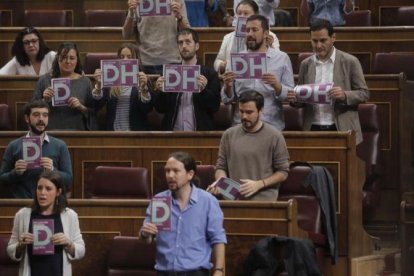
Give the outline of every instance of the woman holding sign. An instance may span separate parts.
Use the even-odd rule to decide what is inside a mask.
[[[7,253],[12,259],[20,262],[19,275],[27,276],[44,275],[72,275],[71,262],[73,260],[81,259],[85,253],[85,245],[80,231],[78,217],[76,213],[71,209],[67,207],[65,188],[57,172],[47,170],[41,174],[37,183],[36,191],[36,195],[30,208],[26,207],[21,209],[16,213],[11,237],[7,249]]]
[[[153,105],[152,96],[148,89],[147,83],[148,79],[144,72],[138,72],[139,86],[126,86],[102,87],[101,78],[101,69],[96,69],[94,75],[96,83],[93,92],[95,98],[102,97],[106,103],[107,112],[106,125],[106,130],[125,131],[130,131],[149,130],[147,122],[147,114],[152,111]],[[127,43],[118,48],[117,57],[124,60],[136,60],[137,58],[134,44]]]
[[[92,86],[89,78],[83,75],[82,66],[81,67],[79,52],[76,44],[69,42],[64,42],[59,48],[50,72],[40,77],[34,91],[32,100],[42,99],[50,104],[50,108],[49,125],[49,129],[82,130],[94,130],[98,129],[96,116],[96,112],[101,106],[101,102],[94,99],[92,95]]]

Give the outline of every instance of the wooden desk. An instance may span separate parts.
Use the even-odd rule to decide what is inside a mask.
[[[77,212],[79,216],[80,226],[86,246],[86,256],[81,260],[73,263],[73,275],[105,275],[106,261],[109,248],[113,237],[117,235],[130,236],[138,236],[149,200],[69,200],[69,206]],[[295,237],[306,237],[306,233],[297,227],[297,208],[296,201],[291,200],[286,202],[239,202],[224,201],[220,202],[224,215],[224,227],[226,231],[228,242],[226,249],[226,275],[236,275],[236,271],[240,271],[244,260],[250,249],[259,239],[269,236],[275,235]],[[14,215],[20,208],[29,204],[29,200],[0,200],[0,207],[2,211],[0,217],[0,233],[9,233],[12,228]],[[145,252],[137,252],[137,254],[145,254]],[[347,274],[334,274],[338,276]]]

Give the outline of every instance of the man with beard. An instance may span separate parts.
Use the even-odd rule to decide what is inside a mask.
[[[155,238],[157,251],[156,263],[155,267],[158,276],[182,275],[191,276],[220,276],[224,274],[226,234],[223,225],[223,213],[216,198],[205,191],[197,187],[196,171],[197,167],[194,158],[185,152],[173,152],[165,164],[165,174],[169,189],[160,193],[155,197],[171,197],[171,231],[164,231],[158,230],[156,225],[151,222],[151,206],[147,207],[146,216],[140,232],[140,237],[150,244]]]
[[[14,140],[9,143],[4,153],[0,174],[0,181],[1,185],[5,185],[11,192],[13,197],[18,198],[33,198],[35,194],[36,182],[42,171],[47,170],[54,170],[58,172],[67,188],[72,184],[72,171],[70,154],[66,145],[62,140],[47,135],[46,130],[48,124],[49,112],[49,105],[45,102],[41,100],[37,100],[27,104],[24,109],[25,120],[29,126],[29,131],[25,137],[41,136],[42,146],[41,168],[35,169],[27,169],[27,163],[23,158],[23,152],[22,147],[23,137]]]
[[[241,183],[240,192],[246,199],[277,201],[278,193],[279,184],[287,178],[289,167],[289,155],[284,138],[281,132],[261,120],[262,112],[264,104],[264,97],[259,93],[252,90],[243,92],[240,96],[238,104],[241,123],[226,130],[221,139],[216,168],[215,178],[228,177]],[[216,195],[218,194],[218,188],[212,185],[206,190]]]
[[[197,78],[197,83],[200,89],[201,93],[174,93],[170,92],[166,93],[162,92],[165,77],[159,77],[156,82],[156,90],[154,107],[157,111],[164,114],[162,125],[164,130],[199,131],[213,130],[213,114],[219,109],[220,103],[220,85],[217,73],[213,69],[200,65],[200,74]],[[183,65],[197,65],[197,60],[196,54],[199,47],[199,38],[197,33],[191,29],[185,29],[180,31],[177,37],[177,42]]]
[[[269,34],[269,27],[268,20],[261,15],[252,15],[247,19],[246,26],[246,45],[249,52],[259,52],[266,53],[267,63],[267,72],[263,74],[261,79],[235,79],[235,73],[231,71],[230,64],[227,65],[226,71],[223,75],[223,79],[224,85],[221,92],[221,96],[223,103],[237,102],[237,98],[245,91],[250,90],[254,90],[261,93],[264,98],[264,107],[262,113],[262,120],[272,125],[279,130],[283,130],[285,126],[282,105],[282,101],[285,100],[289,89],[293,88],[294,84],[292,65],[287,54],[279,50],[267,46],[266,38]],[[233,120],[233,124],[240,123],[239,112],[235,111]]]

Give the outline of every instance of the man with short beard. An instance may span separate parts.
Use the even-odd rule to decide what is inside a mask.
[[[54,170],[58,172],[67,188],[71,185],[73,179],[70,154],[66,145],[62,140],[47,135],[46,130],[48,124],[49,112],[49,107],[47,103],[41,100],[36,100],[26,105],[24,109],[25,119],[29,127],[29,131],[25,137],[41,136],[42,148],[41,168],[35,169],[27,169],[27,162],[23,160],[23,152],[22,147],[23,137],[14,140],[9,143],[4,153],[0,174],[0,184],[6,186],[11,192],[13,197],[18,198],[33,198],[35,194],[36,182],[40,174],[45,170]]]
[[[164,114],[162,125],[163,130],[196,131],[204,131],[213,130],[213,116],[220,106],[220,84],[217,73],[211,68],[200,65],[200,74],[197,78],[197,82],[200,92],[196,93],[181,92],[177,93],[170,92],[166,93],[162,92],[165,78],[160,76],[157,80],[155,86],[156,90],[154,106],[157,111]],[[182,60],[182,65],[197,65],[197,59],[196,53],[199,48],[199,38],[197,33],[191,29],[183,29],[178,33],[177,40],[179,50]]]
[[[282,133],[269,124],[262,122],[261,117],[264,104],[264,99],[261,94],[253,90],[249,90],[242,93],[239,98],[239,113],[242,123],[232,127],[225,131],[221,139],[217,162],[215,175],[216,179],[223,177],[228,177],[241,183],[240,192],[246,199],[276,201],[278,196],[279,184],[287,178],[289,167],[289,155],[284,138]],[[212,184],[207,190],[213,194],[218,195],[218,188]]]
[[[235,73],[231,71],[230,64],[227,65],[226,72],[222,75],[224,84],[221,92],[221,96],[223,103],[237,102],[237,98],[245,91],[250,90],[254,90],[262,94],[264,98],[264,107],[262,113],[262,120],[272,125],[279,130],[283,130],[285,126],[283,114],[282,101],[285,100],[289,89],[294,88],[293,72],[291,62],[287,54],[279,50],[267,46],[266,38],[269,34],[269,24],[267,19],[260,15],[252,15],[247,19],[246,26],[246,45],[249,52],[261,52],[266,53],[267,68],[267,72],[263,74],[261,79],[242,79],[235,79]],[[239,114],[236,109],[233,120],[234,125],[240,123],[240,119]]]

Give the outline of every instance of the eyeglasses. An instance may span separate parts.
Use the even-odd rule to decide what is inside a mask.
[[[40,40],[38,39],[33,39],[31,40],[23,40],[23,44],[26,46],[30,45],[31,44],[35,44]]]

